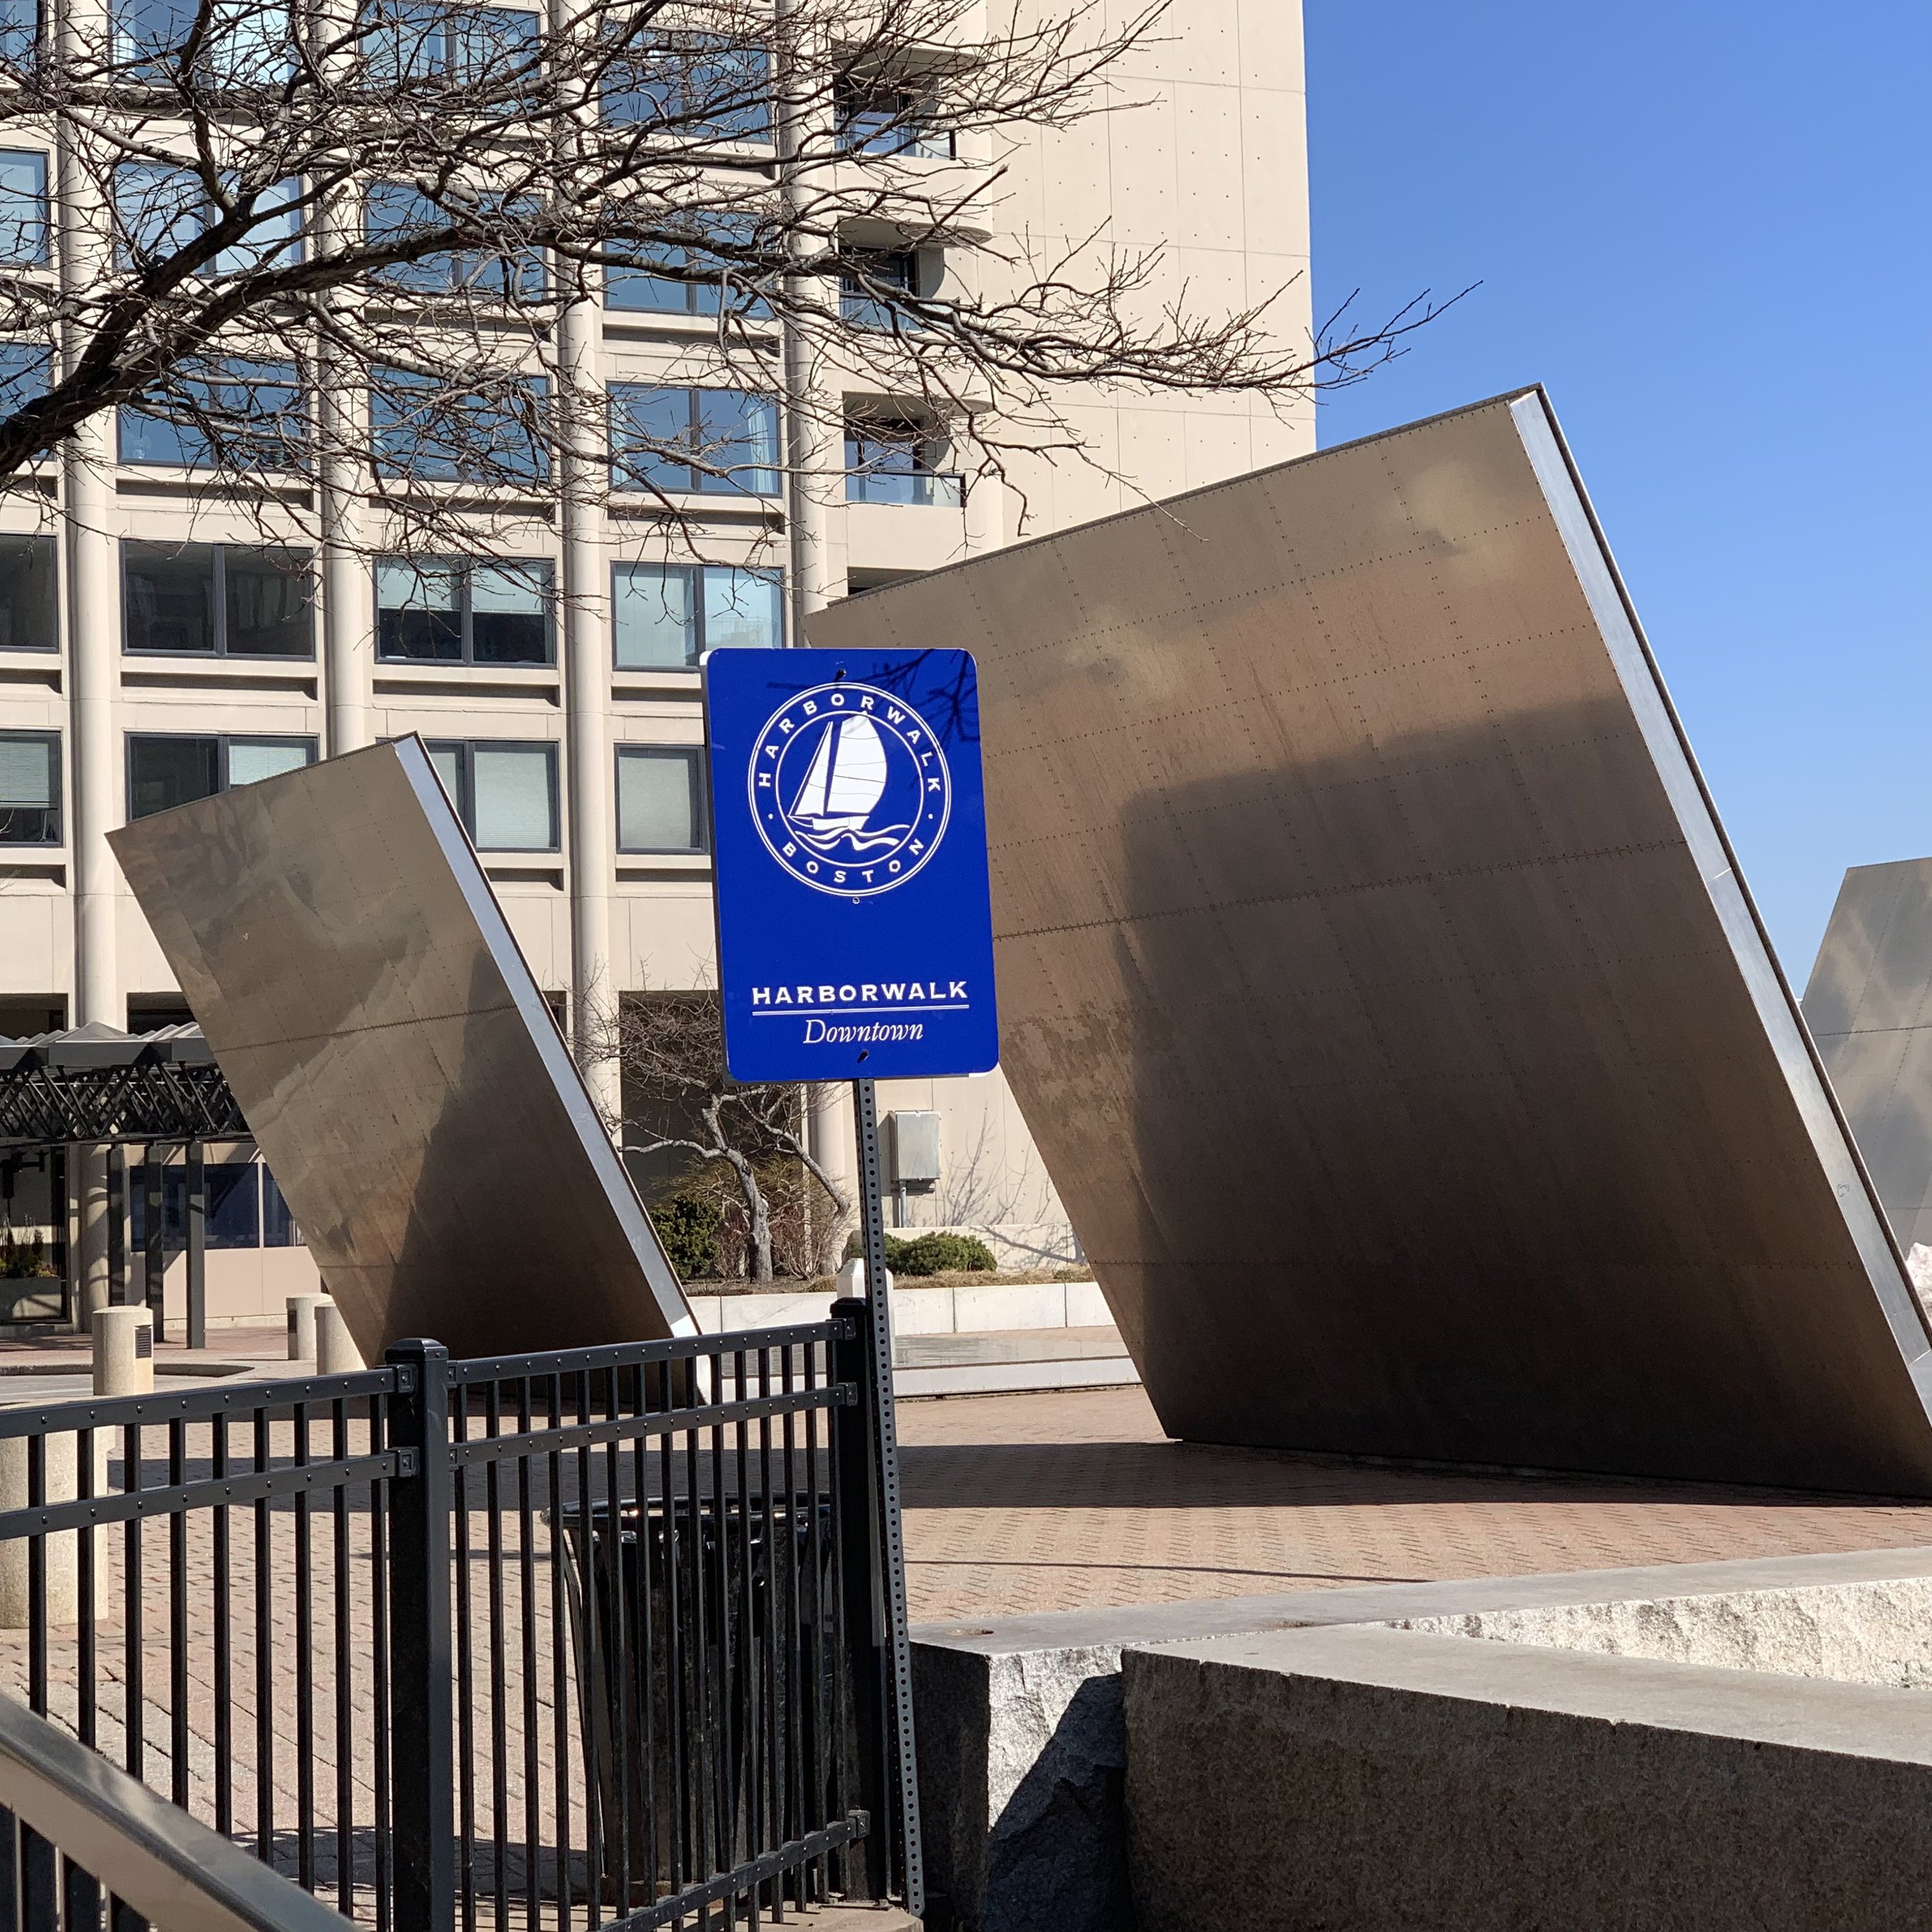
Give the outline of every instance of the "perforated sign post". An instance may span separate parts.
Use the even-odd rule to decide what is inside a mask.
[[[910,1665],[891,1383],[892,1342],[886,1276],[876,1080],[985,1073],[998,1063],[998,1039],[975,668],[969,653],[953,650],[856,652],[732,648],[706,656],[704,677],[719,971],[727,1071],[738,1082],[853,1081],[866,1270],[879,1401],[874,1421],[875,1469],[887,1558],[891,1689],[904,1809],[900,1821],[910,1910],[923,1906],[913,1770]]]

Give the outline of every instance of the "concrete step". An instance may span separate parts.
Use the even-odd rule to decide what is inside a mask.
[[[894,1391],[902,1398],[1133,1385],[1139,1379],[1117,1328],[1095,1327],[902,1336],[895,1338]]]

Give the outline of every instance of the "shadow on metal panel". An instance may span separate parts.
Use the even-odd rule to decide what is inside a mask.
[[[1932,1243],[1932,858],[1848,869],[1804,995],[1804,1015],[1902,1250]]]
[[[420,741],[411,738],[374,747],[138,821],[110,841],[366,1360],[404,1336],[432,1336],[463,1357],[597,1345],[695,1332],[682,1291]]]
[[[973,650],[980,665],[1005,1069],[1165,1428],[1189,1439],[1392,1457],[1893,1493],[1932,1494],[1928,1332],[1540,391],[1526,391],[961,565],[832,607],[811,621],[815,644],[869,648],[935,640]]]

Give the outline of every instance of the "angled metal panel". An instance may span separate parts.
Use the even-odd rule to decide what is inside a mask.
[[[1525,392],[963,565],[834,607],[813,621],[814,642],[849,648],[940,640],[974,650],[981,669],[1005,1068],[1166,1428],[1182,1437],[1410,1458],[1932,1494],[1928,1332],[1540,392]]]
[[[136,821],[110,841],[362,1353],[371,1362],[404,1336],[429,1336],[470,1357],[608,1343],[696,1332],[678,1282],[419,740],[379,745]]]
[[[1932,858],[1847,870],[1802,1002],[1804,1016],[1902,1250],[1932,1243]]]

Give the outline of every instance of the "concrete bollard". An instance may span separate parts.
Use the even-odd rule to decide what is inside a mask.
[[[869,1296],[866,1266],[863,1257],[855,1257],[842,1264],[837,1277],[837,1289],[839,1298],[864,1300]],[[886,1273],[886,1284],[889,1294],[894,1286],[893,1277],[889,1269]]]
[[[150,1311],[139,1307],[108,1307],[94,1311],[93,1332],[94,1391],[98,1397],[151,1394],[155,1387],[152,1328]]]
[[[315,1309],[314,1318],[316,1342],[316,1369],[318,1375],[343,1374],[360,1371],[366,1366],[352,1338],[342,1315],[331,1301],[324,1301]]]
[[[326,1296],[299,1295],[287,1297],[287,1359],[312,1361],[317,1357],[317,1312],[328,1304]]]

